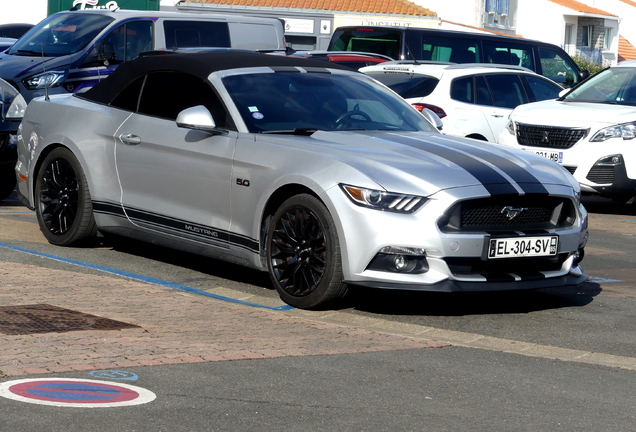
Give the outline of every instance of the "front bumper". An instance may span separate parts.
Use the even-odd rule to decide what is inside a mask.
[[[576,253],[585,247],[587,236],[587,213],[581,205],[576,210],[576,221],[567,228],[522,233],[456,232],[441,232],[437,221],[449,208],[459,201],[483,198],[478,194],[482,187],[472,186],[439,192],[415,213],[405,215],[361,208],[351,203],[340,190],[335,188],[327,192],[329,200],[325,200],[338,227],[342,256],[343,282],[352,285],[391,289],[450,292],[459,291],[490,291],[546,288],[580,284],[587,278],[575,259]],[[521,258],[491,260],[487,258],[489,239],[496,237],[517,237],[521,239],[525,236],[558,236],[557,256],[544,259]],[[381,249],[388,246],[424,250],[423,256],[410,256],[406,260],[417,259],[421,261],[412,271],[398,271],[374,265]],[[571,196],[572,188],[563,186],[545,185],[552,196]]]
[[[579,183],[583,192],[610,197],[630,198],[636,194],[636,140],[611,139],[604,142],[590,142],[589,138],[595,135],[595,131],[591,131],[587,137],[569,148],[565,149],[542,147],[529,147],[518,144],[516,137],[504,130],[499,137],[498,143],[523,150],[543,153],[544,155],[559,154],[559,164],[569,171]]]

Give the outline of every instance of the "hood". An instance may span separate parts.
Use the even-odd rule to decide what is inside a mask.
[[[591,127],[595,129],[636,120],[636,107],[606,104],[571,102],[551,100],[517,106],[511,116],[517,122],[547,126],[570,127]]]
[[[542,184],[552,184],[571,186],[567,172],[552,162],[524,151],[473,140],[425,132],[342,132],[318,131],[309,137],[261,135],[258,139],[277,141],[281,144],[302,147],[315,153],[317,157],[329,157],[351,166],[377,183],[388,191],[429,196],[441,190],[469,186],[483,186],[491,195],[529,193],[547,193]]]
[[[76,55],[71,55],[56,57],[47,57],[12,55],[5,53],[0,53],[0,78],[10,81],[16,82],[32,76],[44,72],[43,65],[46,71],[61,70],[67,70],[76,57]]]

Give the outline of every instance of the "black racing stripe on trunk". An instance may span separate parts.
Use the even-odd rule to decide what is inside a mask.
[[[418,148],[424,151],[434,154],[455,164],[462,168],[478,180],[488,191],[492,195],[503,195],[508,194],[518,196],[519,192],[505,177],[486,164],[470,156],[456,150],[423,140],[397,136],[389,134],[391,140]]]
[[[483,149],[478,148],[464,144],[457,143],[456,148],[476,156],[496,166],[509,176],[523,189],[526,194],[550,194],[547,190],[537,178],[524,168],[504,157],[487,151]]]

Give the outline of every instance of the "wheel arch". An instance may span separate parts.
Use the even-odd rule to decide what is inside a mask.
[[[466,138],[470,138],[482,141],[484,141],[488,142],[488,139],[482,135],[478,133],[474,133],[467,135]]]
[[[324,204],[324,202],[317,193],[308,186],[297,183],[290,183],[281,186],[270,195],[262,211],[259,226],[260,227],[259,244],[261,264],[264,268],[268,268],[265,260],[266,248],[265,242],[266,242],[268,219],[273,216],[276,211],[282,204],[285,201],[293,196],[301,194],[307,194],[315,197]]]

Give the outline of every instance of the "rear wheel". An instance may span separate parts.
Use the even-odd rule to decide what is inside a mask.
[[[6,165],[4,166],[0,166],[0,201],[5,199],[9,197],[15,189],[16,183],[16,176],[14,166],[10,165]]]
[[[96,236],[97,231],[93,213],[90,194],[84,173],[79,162],[72,152],[64,148],[59,148],[52,151],[43,161],[35,181],[35,204],[37,217],[40,228],[44,235],[50,243],[64,246],[79,242]]]
[[[307,194],[301,194],[293,197],[284,202],[271,220],[267,236],[267,260],[270,277],[282,300],[295,307],[307,309],[324,307],[344,297],[347,291],[346,285],[342,283],[341,258],[338,237],[333,219],[324,205],[316,198]]]

